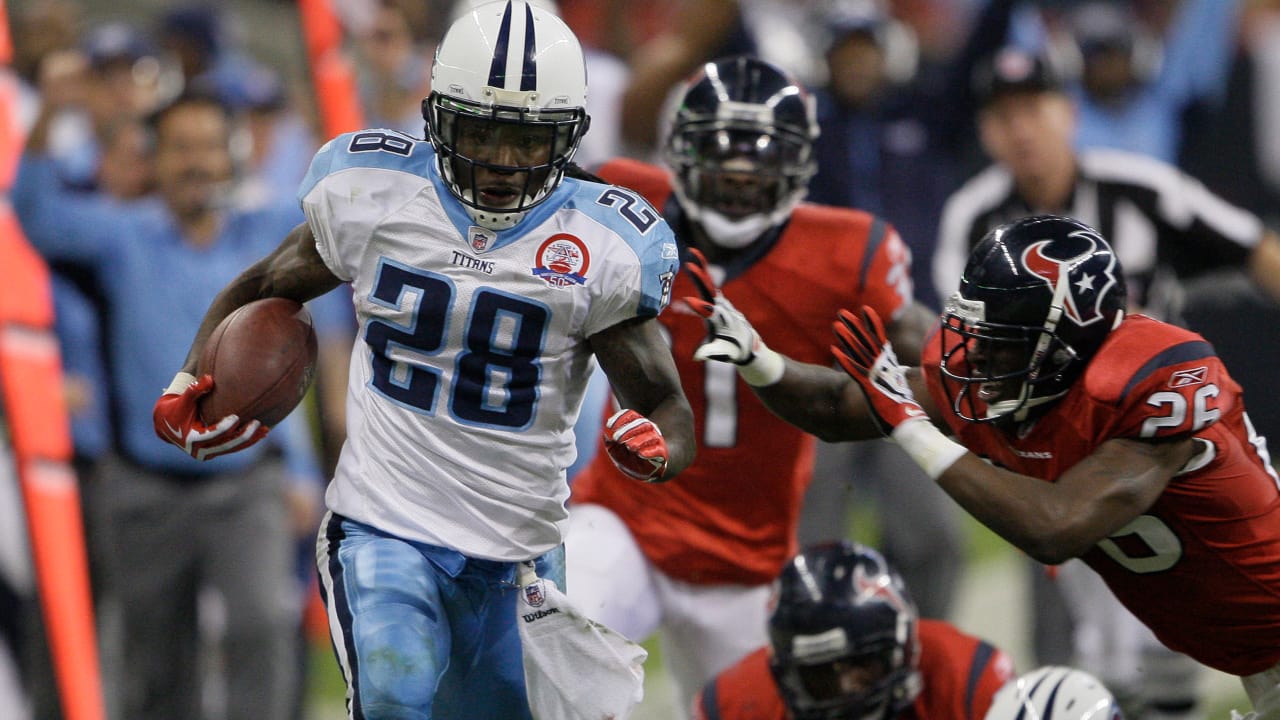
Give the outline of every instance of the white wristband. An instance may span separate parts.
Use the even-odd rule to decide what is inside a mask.
[[[914,419],[900,424],[891,432],[891,437],[925,472],[934,481],[968,451],[966,448],[951,440],[929,421],[924,419]]]
[[[168,387],[161,393],[165,395],[172,394],[180,394],[197,381],[197,378],[190,374],[185,372],[178,372],[175,376]]]
[[[751,361],[743,365],[737,365],[738,373],[748,385],[759,387],[775,384],[781,379],[785,371],[785,361],[783,356],[758,342],[758,346]]]

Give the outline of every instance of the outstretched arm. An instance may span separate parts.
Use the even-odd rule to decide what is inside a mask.
[[[904,368],[898,364],[874,310],[865,307],[857,314],[842,310],[836,325],[837,345],[834,349],[838,363],[862,390],[878,423],[946,492],[979,521],[1036,559],[1051,565],[1078,556],[1149,509],[1172,477],[1191,460],[1196,443],[1188,437],[1157,441],[1112,439],[1057,478],[1034,478],[991,465],[948,438],[923,417],[925,413],[916,402]]]
[[[968,512],[1006,540],[1041,562],[1053,564],[1078,556],[1146,511],[1180,469],[1186,466],[1196,447],[1192,437],[1158,442],[1113,438],[1052,482],[993,466],[947,437],[929,420],[939,418],[939,409],[929,401],[920,369],[900,365],[875,310],[864,307],[857,313],[841,311],[835,324],[836,342],[832,350],[844,373],[822,367],[795,362],[767,348],[744,318],[714,287],[698,258],[686,265],[704,297],[685,300],[708,319],[709,336],[694,357],[735,363],[756,394],[780,417],[822,438],[837,441],[888,435],[931,477]]]
[[[719,290],[712,279],[704,255],[692,248],[690,261],[685,266],[698,291],[699,297],[685,297],[684,301],[707,320],[708,337],[695,353],[695,359],[727,362],[736,365],[740,376],[774,414],[791,424],[828,442],[878,438],[885,432],[877,424],[865,397],[848,375],[828,367],[804,363],[788,358],[769,348],[746,319]],[[904,334],[923,333],[911,324],[903,324]]]
[[[1015,473],[990,464],[967,452],[937,478],[938,484],[961,506],[984,525],[1037,560],[1047,564],[1057,564],[1080,555],[1145,512],[1155,502],[1173,476],[1190,460],[1196,447],[1194,438],[1157,442],[1121,439],[1107,441],[1088,457],[1051,482]]]

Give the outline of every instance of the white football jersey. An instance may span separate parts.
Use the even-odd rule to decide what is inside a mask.
[[[476,226],[440,178],[431,144],[387,129],[339,135],[319,150],[298,193],[322,258],[334,274],[352,284],[359,329],[352,356],[347,399],[347,438],[325,500],[332,511],[401,537],[452,548],[469,556],[506,561],[530,559],[555,547],[562,541],[568,493],[565,471],[575,457],[573,429],[589,376],[591,353],[586,338],[630,318],[655,316],[666,306],[679,261],[674,237],[661,216],[636,193],[617,187],[568,179],[512,229],[498,232]]]

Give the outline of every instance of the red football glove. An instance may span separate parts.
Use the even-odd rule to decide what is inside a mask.
[[[664,476],[668,460],[668,452],[666,443],[659,429],[652,421],[633,410],[623,409],[614,414],[606,421],[603,434],[606,449],[615,466],[623,473],[634,479],[646,482],[660,482]]]
[[[197,399],[213,390],[213,377],[207,374],[197,380],[187,373],[180,373],[157,401],[153,409],[153,421],[155,432],[159,438],[176,446],[197,460],[206,460],[247,448],[266,436],[270,429],[255,419],[241,426],[237,415],[228,415],[211,426],[204,424],[198,416]]]
[[[905,377],[905,368],[898,361],[875,309],[863,305],[858,316],[847,310],[838,311],[838,319],[833,325],[838,344],[831,349],[838,363],[859,385],[867,398],[875,420],[883,433],[889,435],[899,425],[910,420],[926,418],[926,414],[914,397]]]

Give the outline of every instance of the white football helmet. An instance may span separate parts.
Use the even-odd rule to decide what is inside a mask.
[[[985,716],[985,720],[1123,720],[1123,716],[1111,692],[1098,680],[1084,671],[1062,666],[1045,666],[1024,674],[1009,681],[997,691],[992,704]]]
[[[438,45],[432,72],[432,93],[422,102],[427,135],[437,152],[439,169],[452,194],[463,203],[477,224],[498,231],[515,226],[529,209],[546,199],[559,183],[587,128],[585,60],[578,39],[562,20],[553,13],[522,0],[502,0],[477,6],[454,22]],[[514,146],[500,139],[515,140]]]

